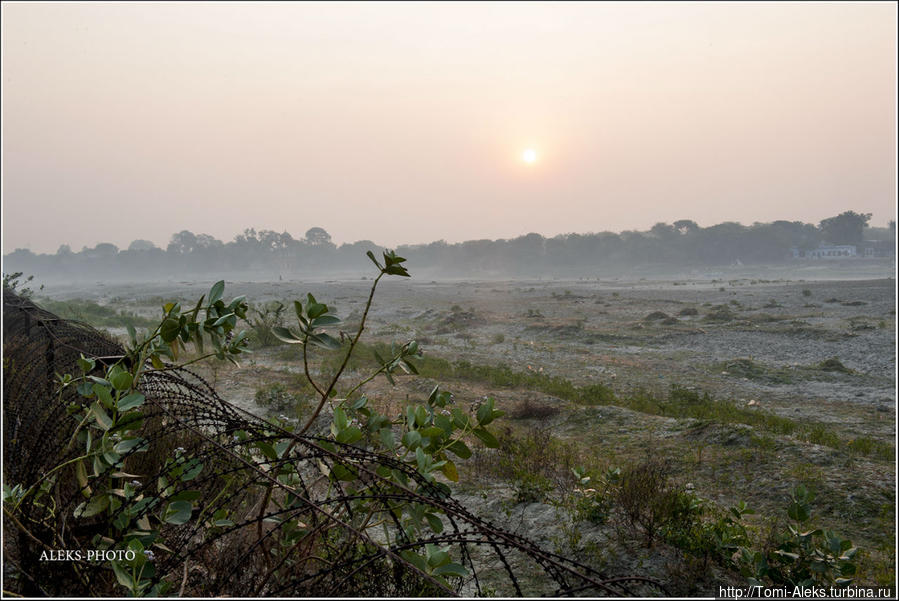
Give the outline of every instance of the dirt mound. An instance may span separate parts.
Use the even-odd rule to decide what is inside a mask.
[[[671,316],[661,311],[654,311],[645,316],[643,320],[647,322],[667,319]]]

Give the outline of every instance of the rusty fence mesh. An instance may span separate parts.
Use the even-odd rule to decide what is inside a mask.
[[[147,398],[140,435],[149,441],[149,452],[126,452],[121,470],[135,476],[135,483],[148,498],[159,497],[165,486],[169,496],[190,495],[194,509],[188,522],[178,525],[158,521],[159,506],[153,503],[76,519],[73,514],[86,497],[72,470],[60,469],[50,494],[35,500],[27,496],[14,514],[4,509],[4,589],[25,596],[124,595],[107,561],[40,561],[41,553],[53,549],[94,549],[114,520],[127,529],[149,515],[158,524],[159,545],[153,548],[153,582],[166,584],[167,594],[190,596],[464,596],[509,595],[656,596],[666,594],[661,582],[639,576],[612,578],[574,560],[548,552],[531,541],[479,518],[411,467],[387,456],[311,436],[298,436],[224,401],[203,379],[186,368],[146,372],[139,386]],[[71,389],[60,392],[56,374],[74,373],[79,355],[115,361],[125,349],[88,325],[61,319],[6,289],[3,294],[3,412],[4,485],[31,486],[56,466],[79,456],[69,441],[77,422],[67,407],[88,402]],[[429,544],[449,549],[453,558],[464,566],[467,575],[436,579],[404,557],[404,551],[423,552]],[[403,520],[416,513],[437,515],[440,523],[424,527],[414,540],[405,534]],[[164,481],[175,457],[188,457],[196,475],[188,481]],[[275,453],[259,452],[269,444]]]

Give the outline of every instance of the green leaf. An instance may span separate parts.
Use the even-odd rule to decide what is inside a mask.
[[[99,383],[94,383],[92,387],[93,392],[107,409],[112,409],[115,404],[109,388]]]
[[[135,408],[144,404],[145,398],[143,394],[135,392],[119,399],[118,406],[118,411],[123,412]]]
[[[113,571],[119,584],[125,587],[130,591],[134,591],[134,583],[130,573],[117,564],[119,563],[114,561],[111,563]]]
[[[338,340],[325,333],[317,333],[309,336],[309,341],[318,346],[331,350],[337,350],[341,346]]]
[[[443,531],[444,528],[442,520],[436,515],[431,513],[426,513],[424,517],[428,521],[429,525],[434,533],[439,534]]]
[[[443,473],[450,481],[454,482],[458,482],[459,478],[457,470],[455,465],[452,461],[447,459],[441,469]]]
[[[270,443],[263,441],[255,441],[255,446],[260,449],[265,457],[271,460],[277,460],[278,456],[274,448]]]
[[[341,323],[341,321],[338,317],[331,315],[323,315],[314,319],[310,323],[310,327],[324,327],[334,325]]]
[[[366,254],[379,270],[383,270],[382,266],[381,265],[376,259],[372,251],[367,251]]]
[[[328,309],[327,310],[327,305],[320,303],[315,302],[314,298],[309,294],[309,301],[307,304],[306,313],[309,319],[312,320],[326,313]]]
[[[434,572],[435,575],[460,577],[463,578],[468,577],[469,573],[465,567],[457,563],[448,563],[437,568]]]
[[[423,426],[427,423],[428,413],[427,409],[421,405],[417,405],[414,413],[416,425]]]
[[[433,567],[438,567],[445,563],[449,560],[449,554],[445,551],[440,550],[433,553],[429,554],[428,559],[428,564]]]
[[[275,444],[274,446],[276,453],[279,458],[283,457],[287,449],[291,444],[291,440],[285,440]]]
[[[336,437],[337,442],[345,444],[351,444],[356,442],[361,439],[363,435],[360,429],[354,426],[352,426],[339,431]]]
[[[113,423],[112,419],[108,415],[103,409],[98,402],[94,402],[91,406],[90,410],[99,426],[104,430],[109,430]]]
[[[424,437],[442,439],[445,433],[445,432],[442,428],[435,426],[430,426],[428,427],[419,429],[420,434]]]
[[[222,298],[225,286],[224,280],[220,280],[212,286],[208,295],[208,304],[213,305]]]
[[[137,411],[130,411],[121,415],[120,415],[114,427],[110,429],[110,433],[119,432],[126,432],[140,429],[143,425],[144,421],[142,412]]]
[[[303,344],[303,339],[298,337],[285,327],[275,326],[271,328],[271,330],[274,336],[283,342],[290,344]]]
[[[418,432],[414,430],[410,430],[405,433],[402,438],[402,444],[410,450],[420,445],[421,441],[421,436]]]
[[[75,517],[90,517],[99,514],[109,507],[109,497],[104,494],[100,494],[88,502],[81,514]]]
[[[406,277],[411,277],[407,270],[403,267],[399,265],[391,265],[382,270],[386,273],[392,275],[396,275]]]
[[[437,414],[434,418],[434,424],[444,430],[445,434],[448,436],[452,434],[453,428],[452,422],[450,420],[447,416],[441,414]]]
[[[470,425],[470,420],[469,416],[462,411],[458,407],[453,407],[451,411],[453,418],[453,422],[457,428],[465,430]]]
[[[180,501],[193,501],[202,498],[202,492],[198,490],[183,490],[174,495],[169,499],[171,502]]]
[[[393,450],[395,446],[395,441],[393,433],[391,428],[382,428],[379,433],[379,437],[381,441],[385,448]]]
[[[185,482],[192,480],[198,475],[200,474],[203,468],[203,464],[198,459],[194,458],[187,462],[184,468],[184,472],[182,474],[180,479]]]
[[[236,320],[231,318],[235,317],[233,313],[229,313],[220,317],[214,321],[211,325],[211,327],[217,327],[222,325],[228,323],[233,326]]]
[[[91,490],[88,484],[88,480],[85,466],[82,460],[75,463],[76,478],[79,486],[82,490],[82,492],[86,497],[90,498],[91,494]]]
[[[492,398],[488,398],[486,402],[479,407],[476,414],[478,423],[481,426],[487,426],[493,419],[492,412],[493,414],[493,406],[494,402]]]
[[[403,558],[418,569],[423,572],[427,572],[427,563],[424,557],[421,556],[410,550],[405,550],[400,553]]]
[[[331,472],[337,480],[346,481],[352,481],[356,480],[358,476],[356,472],[350,469],[343,465],[339,464],[334,464],[332,467]]]
[[[95,365],[94,359],[84,357],[82,354],[77,361],[79,367],[84,373],[88,373],[94,369]]]
[[[167,506],[163,516],[163,521],[171,524],[180,525],[189,521],[191,517],[193,506],[189,501],[181,500],[170,502]]]
[[[499,448],[499,443],[495,437],[491,433],[485,429],[481,428],[477,428],[472,431],[488,448]]]
[[[472,453],[466,444],[461,440],[456,440],[451,443],[446,449],[462,459],[467,459],[471,457]]]
[[[334,409],[333,415],[334,419],[334,423],[338,431],[346,429],[348,425],[348,419],[345,412],[342,408],[338,407]]]
[[[136,438],[130,438],[123,440],[114,446],[115,452],[121,455],[126,453],[137,447],[137,452],[145,451],[149,448],[146,439],[138,437]]]
[[[180,331],[180,325],[178,320],[171,318],[166,318],[163,322],[160,328],[160,336],[164,342],[169,343],[176,339]]]

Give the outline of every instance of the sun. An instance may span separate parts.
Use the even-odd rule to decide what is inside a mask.
[[[522,153],[522,160],[528,164],[532,164],[536,162],[538,157],[537,152],[534,148],[526,148]]]

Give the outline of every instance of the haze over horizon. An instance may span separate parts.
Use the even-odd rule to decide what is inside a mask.
[[[228,241],[245,228],[286,230],[299,237],[311,226],[324,227],[338,244],[366,239],[387,245],[583,232],[645,230],[657,222],[691,218],[703,227],[728,220],[747,224],[785,219],[814,223],[848,210],[874,213],[870,225],[883,226],[896,215],[896,3],[358,3],[2,4],[3,136],[3,254],[19,247],[52,254],[63,243],[75,250],[107,241],[124,248],[134,239],[147,239],[164,248],[171,234],[186,229]]]

